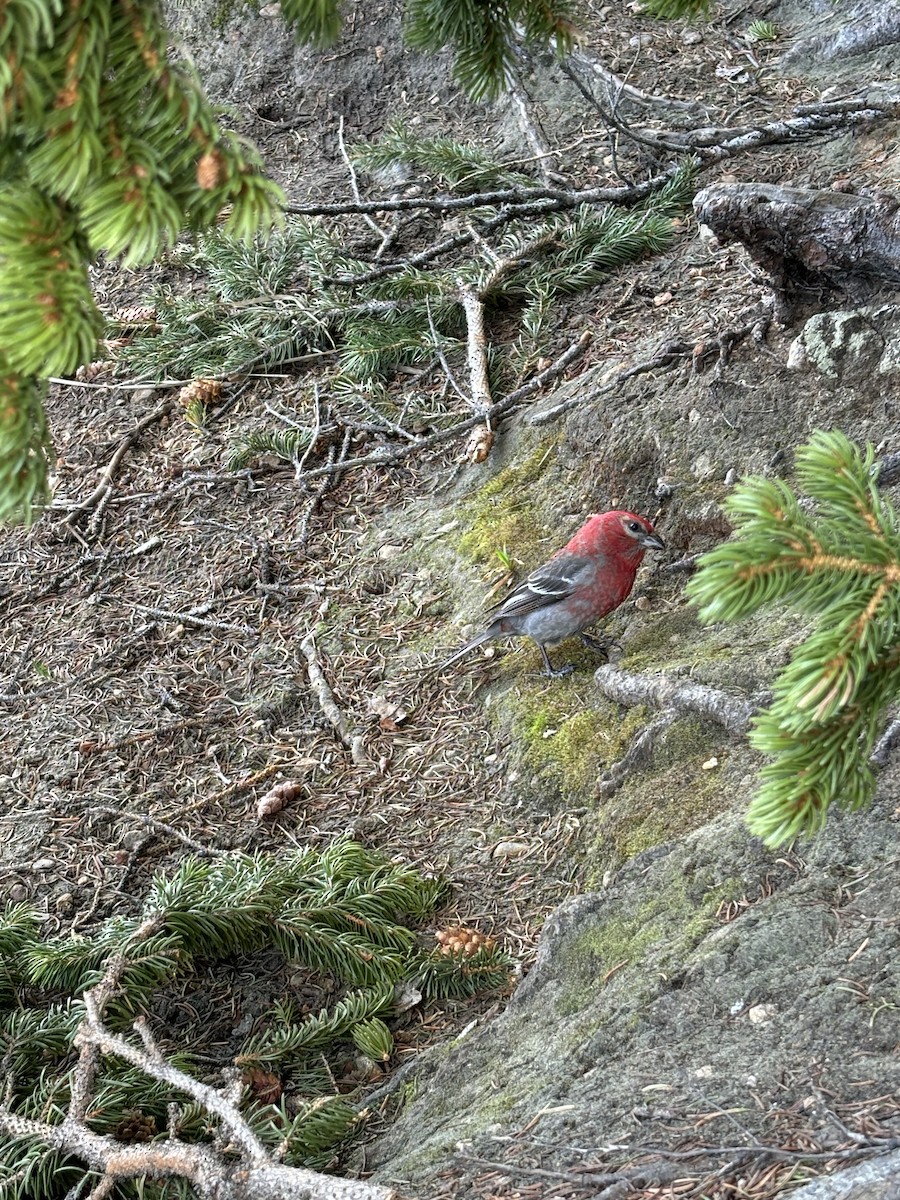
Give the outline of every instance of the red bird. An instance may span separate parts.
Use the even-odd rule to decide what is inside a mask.
[[[622,604],[631,592],[635,577],[647,549],[664,550],[664,544],[647,519],[627,511],[616,510],[590,517],[573,538],[546,563],[535,570],[502,601],[491,624],[441,665],[441,670],[483,643],[505,635],[529,636],[537,643],[548,677],[558,677],[569,673],[575,668],[571,664],[553,669],[545,649],[575,634],[588,646],[597,650],[599,644],[584,634],[583,630]]]

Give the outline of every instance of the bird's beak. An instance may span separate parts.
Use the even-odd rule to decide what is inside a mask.
[[[654,534],[645,533],[638,539],[640,545],[647,549],[651,549],[660,551],[664,551],[666,548],[664,543],[658,535]]]

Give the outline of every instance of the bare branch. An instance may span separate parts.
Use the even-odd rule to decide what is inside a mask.
[[[643,704],[683,713],[692,712],[724,727],[730,734],[741,735],[747,732],[750,720],[756,709],[755,704],[701,684],[685,682],[665,675],[652,676],[639,676],[623,671],[610,663],[597,668],[594,678],[604,695],[618,703],[633,707]]]
[[[479,295],[468,285],[459,285],[459,296],[466,316],[467,326],[467,352],[472,398],[472,407],[484,417],[492,405],[487,363],[487,342],[485,330],[485,314],[484,305]]]

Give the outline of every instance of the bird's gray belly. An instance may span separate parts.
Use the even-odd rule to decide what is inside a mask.
[[[572,612],[570,608],[561,604],[551,606],[526,615],[519,620],[519,632],[542,644],[554,644],[582,630],[586,623],[582,614]]]

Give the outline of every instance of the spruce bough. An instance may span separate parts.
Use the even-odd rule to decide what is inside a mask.
[[[761,771],[761,788],[748,810],[748,827],[772,847],[822,829],[831,803],[848,810],[859,809],[872,798],[876,781],[869,758],[885,720],[886,708],[900,695],[900,526],[895,508],[879,490],[874,446],[863,451],[840,433],[819,431],[796,453],[796,477],[804,502],[782,481],[753,477],[744,480],[725,503],[725,511],[735,528],[735,537],[701,558],[699,572],[687,587],[705,622],[740,619],[772,603],[788,604],[815,619],[815,626],[773,686],[774,702],[755,718],[750,743],[772,759]]]
[[[113,1033],[123,1032],[147,1013],[158,1030],[162,1022],[153,1013],[170,989],[195,989],[210,965],[265,951],[266,972],[273,971],[272,951],[279,951],[285,963],[325,977],[337,998],[316,1014],[300,1016],[287,999],[259,1018],[251,1038],[234,1047],[232,1063],[244,1081],[243,1115],[252,1132],[287,1165],[321,1168],[333,1160],[336,1146],[359,1126],[367,1114],[353,1094],[334,1095],[334,1077],[353,1042],[382,1062],[391,1055],[392,1039],[384,1020],[396,1012],[395,987],[402,982],[413,986],[426,998],[462,997],[507,984],[510,964],[506,955],[484,947],[469,957],[425,949],[411,927],[428,919],[448,894],[445,880],[428,877],[343,840],[323,851],[310,850],[282,856],[235,854],[204,861],[190,856],[172,875],[155,877],[140,916],[110,918],[93,935],[42,939],[39,914],[22,904],[0,909],[0,1064],[4,1093],[0,1111],[59,1125],[71,1102],[79,1064],[77,1035],[86,1010],[84,994],[99,986],[115,963],[116,988],[107,1005],[106,1022]],[[168,1085],[149,1079],[111,1054],[104,1062],[85,1122],[92,1131],[126,1140],[201,1143],[210,1137],[210,1117]],[[85,1181],[83,1165],[35,1138],[0,1137],[0,1190],[16,1197],[52,1200]],[[168,1062],[198,1079],[211,1075],[192,1054],[167,1054]],[[279,1082],[277,1101],[254,1097],[253,1083],[261,1075]],[[145,1179],[139,1187],[145,1197],[167,1195],[164,1184]],[[181,1030],[167,1036],[201,1041],[206,1030]],[[137,1121],[146,1136],[132,1138],[128,1131]]]

